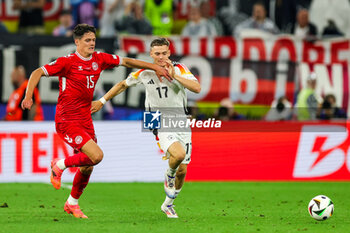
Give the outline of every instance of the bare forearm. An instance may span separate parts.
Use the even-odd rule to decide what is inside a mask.
[[[122,65],[126,67],[130,68],[147,69],[154,70],[161,83],[164,76],[168,81],[172,81],[172,79],[169,74],[165,68],[155,64],[146,62],[139,60],[125,57],[123,60]]]
[[[44,74],[43,70],[40,68],[39,68],[32,72],[32,73],[29,79],[28,84],[26,89],[26,93],[25,98],[32,98],[34,90],[38,83],[39,83],[40,79]]]
[[[200,93],[201,89],[200,83],[194,80],[191,80],[184,78],[181,76],[177,74],[174,75],[175,80],[176,80],[186,88],[191,91],[196,93]]]
[[[107,101],[111,99],[117,95],[118,95],[127,89],[128,87],[125,80],[122,81],[114,85],[104,96],[104,97],[106,100]]]
[[[122,66],[123,65],[129,68],[147,69],[156,70],[157,65],[150,63],[135,59],[124,57]]]

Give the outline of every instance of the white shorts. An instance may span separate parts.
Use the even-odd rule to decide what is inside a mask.
[[[186,154],[185,158],[182,163],[183,164],[189,164],[191,160],[192,145],[191,138],[191,132],[158,132],[159,142],[161,148],[169,159],[170,154],[167,151],[170,146],[175,142],[179,141],[185,150]]]

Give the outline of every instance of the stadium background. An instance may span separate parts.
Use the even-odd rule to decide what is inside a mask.
[[[235,110],[249,119],[224,122],[222,129],[194,130],[192,159],[181,195],[176,201],[176,209],[181,221],[171,222],[158,210],[164,198],[162,180],[168,162],[161,159],[162,155],[151,133],[143,132],[141,118],[144,99],[144,89],[140,86],[131,88],[111,101],[114,111],[112,115],[103,114],[104,121],[95,120],[95,127],[99,142],[105,154],[104,160],[95,169],[89,185],[80,202],[84,212],[89,216],[89,221],[81,221],[62,213],[62,206],[70,190],[75,168],[71,168],[62,175],[64,183],[58,192],[48,184],[51,158],[70,156],[73,151],[56,134],[53,123],[58,93],[58,77],[44,78],[39,83],[45,118],[44,122],[0,122],[0,226],[0,232],[60,232],[81,229],[87,232],[287,232],[348,232],[350,224],[348,202],[350,171],[350,145],[349,126],[347,121],[290,121],[268,122],[263,119],[275,98],[284,95],[293,103],[299,90],[306,85],[306,79],[312,70],[318,75],[316,92],[322,96],[331,93],[336,96],[337,104],[349,114],[349,72],[350,46],[348,37],[318,40],[314,43],[283,34],[274,36],[256,32],[245,38],[221,37],[191,38],[171,35],[173,60],[185,63],[201,82],[202,91],[199,95],[189,94],[190,103],[196,103],[201,110],[210,115],[218,109],[220,100],[229,97],[234,103]],[[0,117],[4,116],[8,97],[13,90],[9,75],[16,64],[24,64],[28,74],[36,68],[75,51],[75,47],[71,38],[9,34],[0,34]],[[97,50],[149,61],[148,48],[153,36],[120,36],[116,40],[97,38]],[[326,194],[335,202],[335,217],[319,224],[308,217],[307,206],[310,199],[319,194]],[[48,0],[45,9],[45,32],[49,35],[57,22],[60,11],[70,5],[69,0]],[[103,72],[98,84],[98,90],[107,90],[117,82],[124,79],[131,70],[121,67]],[[12,33],[16,32],[19,12],[14,12],[9,6],[12,0],[1,0],[0,5],[0,19]],[[243,1],[248,5],[255,1]]]
[[[200,80],[203,91],[198,95],[189,94],[189,99],[198,102],[203,106],[215,106],[222,98],[229,97],[236,103],[236,109],[243,109],[252,113],[265,111],[276,96],[284,95],[291,99],[295,99],[295,94],[301,86],[305,84],[311,69],[318,74],[317,92],[321,95],[332,92],[336,95],[339,105],[348,111],[349,95],[349,75],[348,71],[349,47],[349,39],[328,40],[313,44],[287,36],[278,36],[262,37],[258,35],[253,38],[237,39],[226,37],[194,39],[171,36],[173,59],[185,63]],[[224,122],[222,129],[215,131],[193,133],[193,154],[187,180],[321,180],[348,180],[350,166],[348,128],[346,122],[303,122],[289,121],[268,123],[262,120]],[[100,165],[92,179],[99,182],[122,181],[161,181],[166,162],[161,160],[161,153],[156,145],[152,134],[141,132],[141,121],[125,121],[140,119],[144,97],[143,87],[133,87],[112,101],[115,108],[115,115],[108,121],[94,123],[101,145],[105,152],[105,162]],[[0,122],[0,182],[45,181],[49,173],[49,163],[52,157],[63,157],[71,154],[71,149],[60,141],[54,131],[54,122],[25,122],[18,123]],[[68,39],[45,40],[45,37],[24,37],[16,38],[12,35],[3,36],[3,46],[0,53],[1,81],[1,112],[3,116],[8,97],[12,90],[9,77],[12,69],[16,63],[23,64],[30,70],[74,51],[74,44]],[[120,49],[113,51],[113,41],[104,39],[98,40],[97,47],[99,51],[113,52],[122,56],[130,56],[149,61],[147,47],[153,37],[120,37]],[[57,78],[43,78],[39,85],[44,108],[45,119],[53,120],[58,85]],[[129,70],[122,67],[113,70],[105,71],[99,81],[99,88],[107,90],[115,83],[125,78]],[[108,166],[113,167],[113,177],[102,173]],[[66,175],[65,180],[70,182],[72,173]],[[144,166],[147,172],[140,173],[140,166]]]

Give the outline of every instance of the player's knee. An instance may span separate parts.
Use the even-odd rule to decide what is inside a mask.
[[[185,151],[180,151],[174,155],[175,159],[180,162],[184,160],[186,155]]]
[[[101,151],[97,153],[96,153],[94,157],[92,158],[94,159],[91,159],[94,164],[95,165],[96,165],[101,162],[104,156],[102,151]]]

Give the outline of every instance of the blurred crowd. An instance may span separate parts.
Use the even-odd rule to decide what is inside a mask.
[[[12,0],[12,10],[19,11],[19,17],[17,33],[41,35],[50,33],[54,36],[71,37],[74,26],[80,23],[86,23],[95,26],[98,30],[98,36],[102,38],[118,38],[118,35],[134,35],[134,34],[163,36],[174,35],[206,37],[207,36],[226,36],[243,37],[257,30],[272,34],[291,34],[299,38],[311,41],[324,38],[350,35],[350,0],[208,0],[70,0],[70,7],[61,10],[58,21],[51,32],[47,32],[44,27],[44,6],[51,0]],[[288,100],[285,96],[281,96],[273,101],[269,110],[257,116],[251,114],[252,110],[236,108],[230,99],[223,99],[218,106],[211,110],[207,111],[200,107],[196,103],[190,104],[191,114],[199,119],[206,119],[212,117],[223,120],[264,119],[269,121],[290,120],[305,120],[347,118],[345,111],[337,106],[336,96],[327,93],[323,98],[315,95],[316,75],[312,73],[308,79],[305,87],[300,90],[295,100]],[[18,65],[12,73],[12,81],[16,89],[7,107],[7,120],[15,119],[42,119],[40,114],[22,112],[17,102],[17,95],[22,95],[24,90],[23,67]],[[0,33],[9,33],[8,27],[0,21]],[[39,94],[37,100],[38,111],[41,111]]]
[[[313,71],[311,74],[307,77],[306,84],[302,86],[297,95],[295,100],[289,100],[284,96],[280,96],[274,100],[269,108],[264,107],[235,105],[230,98],[224,98],[215,106],[210,107],[191,101],[188,102],[188,111],[190,116],[199,120],[204,120],[213,118],[224,121],[241,120],[255,120],[278,121],[296,120],[303,121],[347,119],[347,115],[344,109],[340,108],[335,95],[331,94],[326,94],[322,97],[317,95],[315,91],[318,77]],[[21,102],[24,97],[26,87],[28,82],[25,68],[21,65],[16,65],[12,71],[10,77],[14,90],[9,98],[6,109],[6,114],[0,120],[14,121],[29,120],[40,121],[44,120],[44,116],[39,91],[36,87],[34,91],[33,102],[34,104],[30,111],[21,109]],[[109,101],[103,111],[93,115],[94,120],[110,119],[114,112],[113,107]],[[98,98],[105,93],[101,88],[97,88],[94,93]]]
[[[281,96],[274,100],[273,101],[268,109],[263,107],[251,106],[245,106],[241,105],[237,107],[229,98],[222,99],[217,107],[211,108],[200,107],[195,103],[189,102],[189,111],[192,116],[197,119],[202,119],[215,118],[223,121],[238,120],[255,120],[278,121],[296,120],[301,121],[328,120],[342,120],[347,119],[347,115],[343,108],[338,106],[335,95],[331,94],[327,94],[323,97],[316,94],[317,77],[316,73],[311,72],[306,81],[306,85],[300,89],[296,97],[296,100],[290,100],[285,96]]]
[[[206,36],[232,36],[239,37],[249,33],[253,29],[275,34],[283,33],[292,34],[298,37],[312,40],[323,37],[350,36],[350,0],[223,0],[218,1],[214,0],[70,0],[70,8],[64,9],[60,12],[59,21],[51,33],[44,30],[44,6],[51,0],[12,0],[12,9],[20,13],[17,33],[39,34],[50,33],[55,36],[71,36],[72,29],[76,24],[85,23],[96,26],[100,37],[116,37],[121,34],[163,35]],[[5,25],[0,22],[0,32],[8,31]]]

